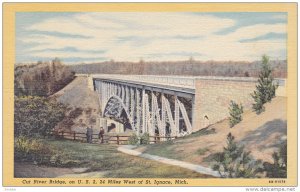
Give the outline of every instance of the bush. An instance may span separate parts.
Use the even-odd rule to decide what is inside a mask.
[[[236,142],[234,140],[234,136],[232,136],[230,132],[227,137],[227,147],[224,147],[224,148],[223,152],[219,153],[216,154],[214,158],[215,163],[212,168],[214,169],[212,170],[218,171],[221,177],[226,178],[252,178],[257,177],[258,172],[262,172],[261,161],[259,160],[255,160],[250,156],[250,152],[248,152],[244,151],[244,147],[242,146],[238,146]]]
[[[209,149],[205,147],[206,148],[199,148],[196,152],[197,154],[203,156],[201,155],[205,155],[206,152],[210,150]]]
[[[270,178],[286,178],[287,176],[287,145],[286,141],[284,142],[283,142],[279,148],[279,153],[277,152],[275,152],[272,154],[273,162],[274,160],[273,164],[266,162],[264,162],[264,169],[266,172],[266,176]]]
[[[42,97],[27,96],[25,97],[15,97],[14,123],[14,131],[15,137],[21,136],[34,137],[41,137],[41,136],[45,137],[59,122],[63,120],[65,113],[66,108],[63,104],[59,103],[54,100],[50,100]]]
[[[229,122],[231,128],[235,125],[242,121],[242,118],[243,108],[242,104],[239,105],[233,101],[232,100],[229,108],[230,117],[229,118],[230,121]]]
[[[145,133],[141,136],[140,140],[141,138],[141,143],[139,144],[149,144],[150,142],[150,140],[149,133]]]
[[[44,144],[37,139],[31,139],[24,136],[20,136],[20,137],[15,138],[15,159],[22,161],[30,161],[34,162],[38,164],[48,164],[53,156],[57,156],[59,152],[58,150],[50,146]],[[55,160],[54,164],[58,163]]]
[[[137,133],[134,133],[129,137],[128,142],[130,145],[135,145],[139,144],[139,139],[137,135],[135,134]]]
[[[80,162],[76,160],[70,160],[69,156],[57,148],[51,145],[45,144],[42,140],[34,138],[30,138],[22,136],[15,138],[15,144],[14,148],[15,160],[17,161],[21,161],[32,162],[36,164],[48,165],[53,166],[64,167],[68,167],[75,166],[80,164]]]

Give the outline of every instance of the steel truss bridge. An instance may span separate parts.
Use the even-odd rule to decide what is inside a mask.
[[[228,116],[228,108],[230,100],[235,100],[246,105],[246,108],[250,101],[250,93],[254,90],[257,79],[252,78],[230,77],[198,77],[176,76],[138,75],[118,75],[94,74],[89,76],[91,86],[98,93],[101,106],[101,116],[115,118],[121,120],[125,125],[138,134],[149,133],[149,135],[170,136],[178,136],[184,132],[189,134],[207,126],[205,122],[209,119],[210,124],[225,118]],[[285,87],[285,79],[277,80],[280,87]]]

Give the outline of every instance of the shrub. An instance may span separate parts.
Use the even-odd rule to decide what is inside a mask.
[[[232,100],[229,108],[229,112],[230,116],[229,119],[229,123],[231,128],[235,125],[242,121],[242,118],[243,108],[242,104],[239,105],[233,101]]]
[[[38,137],[45,136],[64,118],[66,107],[62,104],[55,101],[57,100],[51,100],[41,97],[28,96],[24,97],[15,97],[14,123],[14,131],[15,137],[21,136],[34,137]]]
[[[134,133],[129,137],[128,142],[130,145],[135,145],[139,144],[139,139],[137,135],[135,134],[137,133]]]
[[[262,66],[261,70],[259,74],[258,84],[256,86],[256,91],[252,94],[251,95],[253,98],[255,102],[252,106],[253,110],[258,114],[259,114],[264,111],[264,104],[271,101],[275,96],[275,92],[278,85],[275,85],[273,81],[274,79],[272,75],[272,73],[273,69],[271,67],[269,63],[269,58],[265,54],[262,58]]]
[[[59,155],[59,151],[56,149],[48,145],[46,145],[41,142],[37,139],[31,139],[27,137],[23,136],[22,136],[15,138],[15,157],[17,160],[24,161],[30,161],[35,162],[38,164],[47,164],[49,163],[51,158],[56,155]]]
[[[145,133],[141,136],[140,140],[141,138],[141,143],[139,144],[149,144],[150,142],[150,140],[149,133]]]
[[[264,169],[266,172],[266,176],[272,178],[286,178],[287,176],[287,145],[286,141],[282,143],[279,148],[279,152],[274,152],[272,155],[273,160],[273,164],[266,162],[264,162]]]
[[[199,148],[196,152],[197,154],[203,156],[201,155],[205,155],[206,152],[210,150],[209,149],[205,147],[206,148]]]
[[[216,154],[214,158],[215,163],[212,168],[214,169],[212,170],[218,171],[221,177],[230,178],[250,178],[257,177],[257,174],[262,171],[261,162],[260,160],[254,160],[250,155],[251,152],[248,152],[244,151],[244,147],[242,146],[238,146],[238,145],[234,140],[234,136],[232,136],[230,132],[227,137],[227,147],[224,147],[224,148],[223,152],[219,153]]]
[[[53,166],[64,167],[68,167],[75,166],[81,164],[81,162],[80,161],[71,159],[68,154],[63,153],[61,150],[51,145],[47,144],[45,144],[42,140],[34,138],[30,138],[22,136],[15,138],[15,144],[14,148],[15,160],[18,161],[35,162],[33,163],[40,164]]]

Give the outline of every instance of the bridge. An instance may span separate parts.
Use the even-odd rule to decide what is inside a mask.
[[[168,136],[179,136],[183,134],[189,134],[206,127],[211,124],[215,123],[228,117],[228,108],[231,100],[241,104],[247,109],[251,108],[253,100],[250,94],[255,90],[255,86],[257,82],[257,78],[243,77],[178,76],[137,75],[122,75],[94,74],[88,76],[90,86],[98,93],[101,106],[101,115],[104,119],[101,126],[107,128],[107,123],[105,119],[113,118],[116,119],[124,124],[124,129],[128,129],[135,132],[139,135],[147,132],[151,135]],[[279,86],[276,92],[276,96],[285,96],[286,79],[276,79]]]

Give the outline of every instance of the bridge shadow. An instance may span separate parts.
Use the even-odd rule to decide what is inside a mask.
[[[273,143],[269,143],[268,146],[263,145],[265,146],[258,147],[261,149],[267,147],[277,147],[281,144],[283,139],[287,139],[283,136],[287,136],[287,121],[286,121],[279,119],[275,119],[275,120],[267,122],[262,126],[255,130],[248,133],[246,137],[239,141],[239,144],[241,144],[245,146],[253,144],[259,144],[269,139],[271,135],[276,134],[277,134],[281,137],[278,139],[272,139]]]
[[[247,135],[242,139],[239,141],[237,141],[239,145],[248,146],[254,145],[258,146],[257,150],[261,150],[265,148],[278,148],[286,138],[287,132],[287,121],[279,119],[275,119],[266,123],[260,127],[253,131],[249,131]],[[217,153],[209,154],[209,155],[203,158],[204,162],[213,162],[214,158],[215,158]],[[275,139],[271,138],[271,143],[264,144],[273,134],[277,134],[277,136]],[[226,140],[226,138],[223,139]]]

